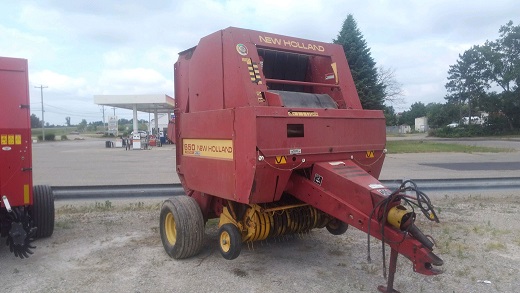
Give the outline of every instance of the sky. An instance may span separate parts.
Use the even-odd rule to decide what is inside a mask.
[[[401,102],[391,105],[398,111],[408,110],[412,103],[444,103],[448,66],[455,64],[459,55],[471,47],[499,37],[498,29],[512,19],[514,25],[520,24],[520,4],[514,0],[472,0],[401,1],[321,0],[265,0],[261,1],[233,0],[127,0],[123,1],[105,0],[57,0],[19,1],[0,0],[0,56],[28,59],[31,103],[31,112],[41,118],[41,84],[45,87],[43,91],[45,122],[64,126],[66,117],[71,117],[71,123],[76,124],[85,119],[90,122],[103,120],[101,107],[93,103],[93,96],[107,94],[166,94],[173,97],[173,67],[179,52],[195,46],[201,38],[216,31],[232,26],[329,43],[336,38],[348,13],[353,15],[377,65],[394,71],[395,78],[402,86],[404,95]],[[132,111],[116,109],[116,116],[131,119]],[[138,118],[148,120],[148,114],[141,113]],[[113,109],[104,109],[108,113],[113,114]]]

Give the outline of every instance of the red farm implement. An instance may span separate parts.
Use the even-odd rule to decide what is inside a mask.
[[[32,144],[31,133],[28,84],[28,71],[27,60],[23,59],[0,57],[0,194],[1,198],[0,209],[0,235],[7,238],[6,243],[14,254],[22,258],[28,257],[34,247],[30,244],[35,238],[52,236],[54,227],[54,200],[51,188],[47,186],[33,186],[32,177]]]
[[[343,234],[349,225],[383,241],[391,248],[388,286],[379,288],[383,292],[394,292],[393,281],[398,253],[411,260],[415,272],[428,275],[441,273],[434,267],[444,264],[433,252],[433,242],[414,225],[415,210],[419,210],[432,220],[438,221],[428,198],[411,183],[404,185],[397,191],[391,191],[378,181],[384,160],[386,139],[383,111],[363,110],[342,47],[337,45],[230,27],[202,38],[198,45],[181,53],[175,65],[175,131],[177,171],[187,195],[171,198],[162,205],[160,224],[162,241],[167,252],[172,258],[185,258],[199,253],[203,242],[205,220],[219,218],[219,250],[226,259],[235,259],[240,253],[242,244],[288,234],[306,232],[312,229],[325,227],[333,234]]]

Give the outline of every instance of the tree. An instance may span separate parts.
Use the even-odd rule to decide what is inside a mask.
[[[30,118],[31,128],[41,128],[42,126],[42,122],[35,114],[31,114]]]
[[[520,26],[513,26],[513,22],[510,21],[499,29],[500,38],[493,42],[487,41],[484,46],[479,47],[481,53],[484,59],[484,64],[486,69],[484,73],[488,82],[499,86],[503,91],[499,94],[494,96],[498,98],[498,109],[508,120],[510,129],[519,128],[520,124],[520,93],[519,85],[520,83]]]
[[[457,103],[461,105],[460,110],[467,101],[468,117],[477,105],[499,119],[506,119],[511,130],[520,128],[520,90],[519,86],[520,80],[520,26],[514,26],[511,20],[499,29],[500,37],[495,41],[487,41],[483,46],[474,46],[460,55],[457,64],[450,66],[448,81],[446,85],[449,94],[446,98],[449,103]],[[491,89],[501,89],[501,93],[487,92]]]
[[[411,125],[415,125],[415,118],[427,116],[427,110],[425,105],[421,102],[417,102],[413,104],[412,104],[409,111],[405,111],[401,114],[400,123],[403,124]]]
[[[71,126],[71,117],[67,117],[65,118],[66,120],[66,126],[69,127]]]
[[[398,121],[397,116],[395,112],[395,109],[391,106],[384,106],[384,113],[387,127],[388,126],[393,126],[398,124]]]
[[[461,56],[459,53],[459,59],[455,65],[451,65],[449,71],[448,82],[445,86],[450,95],[446,98],[451,101],[456,100],[461,104],[467,102],[468,106],[468,117],[472,117],[472,110],[474,106],[472,102],[484,96],[488,88],[490,87],[486,80],[484,72],[486,71],[484,60],[484,56],[477,45],[466,51]]]
[[[458,105],[451,103],[439,104],[441,103],[431,103],[426,106],[428,122],[430,128],[438,128],[443,127],[453,122],[459,122],[460,119],[459,114],[460,110]]]
[[[385,88],[384,84],[380,83],[376,67],[376,63],[371,56],[370,50],[359,29],[353,16],[349,14],[344,22],[341,31],[333,43],[342,45],[346,55],[347,59],[354,81],[363,109],[384,109]]]
[[[384,98],[385,104],[403,104],[404,102],[402,97],[404,94],[402,88],[402,84],[397,81],[395,77],[395,69],[390,68],[386,68],[382,66],[377,67],[378,77],[378,84],[384,85]]]
[[[86,130],[87,125],[87,121],[85,119],[81,119],[83,120],[78,124],[77,129],[78,131],[83,132]]]

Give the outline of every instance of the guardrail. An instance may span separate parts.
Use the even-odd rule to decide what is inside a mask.
[[[52,189],[56,200],[79,199],[123,198],[156,197],[165,197],[181,195],[185,193],[181,184],[140,184],[138,185],[113,185],[91,186],[53,186]],[[419,179],[413,180],[417,185],[420,190],[425,192],[432,191],[459,191],[482,190],[501,190],[516,189],[520,190],[520,177],[509,177],[507,178],[474,178],[452,179]],[[396,189],[407,179],[397,179],[395,180],[382,180],[381,182],[387,187],[392,190]]]

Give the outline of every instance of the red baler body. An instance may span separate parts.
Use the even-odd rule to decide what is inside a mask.
[[[29,99],[28,86],[28,71],[27,60],[23,59],[0,57],[0,196],[7,196],[11,206],[18,206],[31,205],[33,201],[32,194],[32,159]],[[1,204],[4,207],[3,201]]]
[[[380,111],[362,110],[342,47],[337,45],[314,42],[270,34],[234,28],[229,28],[203,38],[197,47],[181,53],[179,60],[175,65],[176,119],[178,148],[177,153],[178,172],[186,188],[243,203],[264,203],[278,200],[285,189],[294,168],[302,169],[312,166],[315,162],[354,159],[365,165],[372,165],[364,169],[377,178],[380,173],[383,161],[382,154],[386,142],[384,114]],[[275,67],[267,78],[260,67],[277,66],[277,56],[266,58],[268,50],[290,60],[282,62],[289,63],[300,58],[300,63],[307,66],[304,77],[297,81],[303,85],[297,86],[306,93],[327,94],[337,103],[337,108],[313,108],[280,106],[280,98],[270,93],[266,79],[274,79],[278,73]],[[247,55],[240,55],[236,45],[243,45],[247,50]],[[301,131],[291,137],[291,126]],[[264,56],[260,57],[258,49],[263,50]],[[336,63],[337,73],[330,65]],[[263,156],[265,160],[259,161],[258,156]],[[258,73],[254,73],[255,67],[258,67]],[[252,77],[250,71],[257,76]]]
[[[440,273],[432,265],[441,265],[442,261],[433,254],[429,239],[417,240],[405,231],[385,222],[387,210],[399,206],[399,201],[389,196],[393,193],[378,181],[384,159],[386,142],[385,119],[382,111],[362,109],[342,46],[337,45],[236,28],[229,28],[202,38],[197,46],[181,53],[175,65],[175,134],[178,175],[188,195],[196,200],[205,219],[221,216],[220,225],[232,224],[238,227],[244,241],[262,240],[269,235],[278,235],[284,231],[301,232],[313,227],[320,227],[320,218],[312,211],[289,211],[301,203],[309,205],[330,217],[357,228],[387,242],[392,248],[392,277],[387,290],[392,290],[397,253],[403,254],[412,261],[415,271],[429,275]],[[226,252],[229,248],[229,236],[225,230],[221,236],[221,246]],[[281,220],[268,211],[286,210]],[[377,205],[386,199],[393,200],[382,209]],[[400,205],[397,209],[401,221],[404,214]]]

